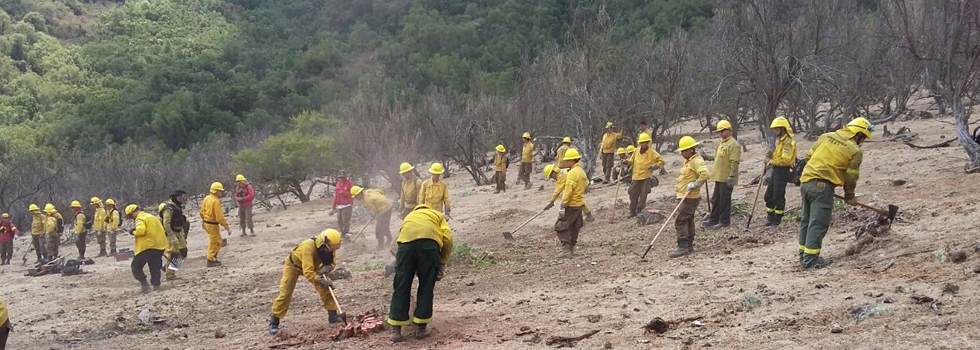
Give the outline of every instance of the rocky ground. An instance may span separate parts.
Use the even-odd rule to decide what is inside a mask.
[[[675,237],[671,223],[645,262],[638,258],[663,222],[655,218],[645,226],[626,218],[626,191],[605,185],[595,185],[586,196],[598,219],[583,228],[577,257],[566,261],[552,258],[560,252],[551,227],[558,211],[547,212],[518,233],[516,242],[503,241],[501,233],[512,229],[544,207],[553,185],[536,171],[532,190],[516,186],[496,196],[490,186],[475,187],[462,175],[450,179],[456,219],[451,221],[460,251],[437,287],[433,337],[392,346],[384,333],[336,342],[329,339],[341,326],[329,325],[311,285],[300,280],[289,315],[283,322],[283,334],[273,337],[265,333],[269,308],[276,294],[284,257],[300,241],[335,223],[326,198],[256,215],[257,237],[232,237],[220,256],[225,268],[204,268],[205,235],[196,222],[189,238],[191,255],[177,281],[165,282],[162,291],[141,296],[129,270],[129,263],[100,258],[80,276],[24,277],[27,267],[17,265],[0,267],[0,297],[7,304],[15,328],[10,341],[10,349],[257,349],[388,348],[503,349],[572,346],[580,348],[736,348],[769,349],[804,348],[976,348],[980,337],[978,289],[980,226],[980,176],[963,174],[965,155],[959,146],[918,150],[878,134],[864,146],[865,158],[858,193],[860,199],[879,206],[894,204],[902,209],[891,229],[866,230],[875,217],[867,210],[839,207],[824,246],[825,255],[835,261],[829,269],[801,271],[796,258],[799,189],[789,186],[787,222],[777,228],[762,228],[765,218],[761,202],[751,231],[740,229],[757,191],[751,186],[735,190],[736,225],[717,231],[698,230],[695,255],[668,261]],[[345,245],[339,259],[354,273],[351,279],[338,282],[340,303],[351,316],[374,310],[385,316],[392,282],[382,276],[381,266],[392,258],[387,251],[374,251],[373,227],[369,227],[363,244]],[[910,127],[917,144],[933,144],[955,136],[949,118],[890,123],[889,128]],[[672,188],[681,159],[678,154],[665,154],[668,172],[651,194],[648,209],[666,215],[673,207]],[[763,151],[758,133],[746,132],[739,138],[747,147],[741,173],[744,184],[761,172]],[[140,325],[138,314],[145,309],[158,324]],[[711,150],[718,144],[710,135],[699,135]],[[797,140],[802,153],[809,149],[812,141]],[[355,218],[355,229],[367,222],[363,215]],[[25,251],[23,241],[18,244],[18,259]],[[579,342],[560,338],[583,336]],[[129,247],[131,238],[120,238]]]

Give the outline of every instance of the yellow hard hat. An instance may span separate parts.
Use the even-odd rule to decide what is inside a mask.
[[[651,142],[652,140],[651,136],[649,134],[645,133],[641,133],[638,137],[638,143]]]
[[[851,132],[864,134],[867,138],[871,139],[871,134],[873,130],[873,125],[865,118],[861,117],[857,117],[851,121],[846,125],[846,129],[850,130]]]
[[[635,146],[631,145],[628,145],[626,149],[626,152],[629,153],[633,153],[635,150]]]
[[[80,208],[82,207],[79,201],[75,200],[71,202],[71,207],[74,208]]]
[[[354,187],[353,185],[350,191],[350,192],[352,196],[356,196],[360,194],[363,190],[363,188],[355,185]]]
[[[440,163],[434,163],[429,167],[429,172],[432,174],[443,174],[444,172],[444,168],[442,164]]]
[[[414,210],[425,209],[432,209],[431,206],[430,206],[426,204],[418,204],[413,208],[413,212]]]
[[[732,126],[730,122],[726,120],[721,120],[717,123],[716,127],[716,131],[722,131],[728,129],[732,129]]]
[[[621,147],[617,149],[616,154],[619,155],[626,154],[627,152],[625,148]]]
[[[166,203],[160,203],[158,207],[158,212],[162,212],[166,206]]]
[[[786,117],[781,116],[776,118],[771,122],[770,128],[773,129],[782,127],[787,129],[788,131],[790,127],[789,121],[785,118]]]
[[[554,172],[555,166],[554,164],[549,164],[545,166],[543,170],[544,174],[547,178],[550,178],[553,172]]]
[[[605,128],[611,128],[613,127],[613,123],[610,121],[605,124]]]
[[[220,191],[224,191],[223,185],[219,182],[215,182],[211,184],[210,189],[210,193],[214,193]]]
[[[101,202],[101,200],[97,197],[92,197],[90,200],[90,204],[100,204]]]
[[[567,136],[563,138],[562,142],[565,143],[571,143],[572,141],[570,137]]]
[[[532,137],[530,133],[528,132],[526,132],[521,136],[525,139],[531,139]]]
[[[105,201],[106,205],[113,205],[113,206],[117,203],[112,199],[110,198]]]
[[[49,203],[48,203],[45,205],[44,212],[51,214],[49,213],[53,213],[57,212],[53,204]]]
[[[40,211],[40,208],[35,204],[30,204],[29,207],[29,211]]]
[[[506,148],[501,144],[498,144],[495,148],[496,151],[500,153],[504,153],[506,152]]]
[[[690,136],[684,136],[679,140],[678,147],[678,151],[682,151],[693,148],[699,144],[700,143],[696,142],[694,138]]]
[[[235,181],[238,182],[243,182],[247,181],[244,175],[242,174],[237,174],[236,177]]]
[[[574,148],[571,148],[566,151],[563,160],[576,160],[581,159],[581,156],[578,150]]]
[[[319,249],[328,244],[332,245],[336,245],[341,243],[341,234],[338,230],[332,229],[326,229],[316,236],[315,240],[315,246]]]
[[[406,173],[415,169],[410,163],[404,162],[405,163],[401,163],[399,172],[402,174]]]
[[[125,208],[124,212],[126,216],[130,216],[131,214],[137,210],[138,210],[138,206],[135,204],[130,204]]]
[[[0,215],[0,218],[5,219],[9,219],[10,217],[11,216],[7,213],[2,213],[4,214]]]

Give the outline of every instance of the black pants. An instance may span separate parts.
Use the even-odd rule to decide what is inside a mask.
[[[396,259],[396,269],[388,323],[394,326],[404,326],[410,323],[421,324],[427,324],[431,322],[433,309],[434,285],[435,286],[440,256],[440,250],[437,242],[429,239],[424,239],[398,244]],[[409,313],[413,280],[418,276],[419,284],[417,291],[415,312],[410,320]]]
[[[6,349],[6,345],[9,333],[10,333],[10,327],[9,329],[10,324],[9,319],[2,325],[0,325],[0,350],[4,350]]]
[[[46,251],[44,237],[43,233],[42,235],[32,235],[32,243],[36,253],[38,262],[44,258]]]
[[[146,275],[143,270],[144,267],[148,265],[150,270],[150,284],[154,286],[159,286],[161,282],[162,258],[165,250],[151,249],[146,249],[135,256],[131,264],[132,273],[135,279],[142,284],[146,283]]]
[[[75,243],[78,250],[79,258],[84,259],[85,254],[86,250],[86,246],[87,232],[82,232],[84,233],[76,234],[76,241]]]
[[[766,209],[767,213],[779,215],[783,215],[785,208],[785,192],[790,176],[791,169],[788,167],[772,167],[772,179],[769,185],[766,189],[765,196]]]
[[[713,205],[711,211],[708,222],[710,224],[715,224],[730,225],[731,219],[731,198],[733,188],[728,186],[726,182],[715,182],[714,191],[711,200]]]
[[[0,242],[0,263],[6,263],[13,258],[13,244],[12,240],[7,242]]]

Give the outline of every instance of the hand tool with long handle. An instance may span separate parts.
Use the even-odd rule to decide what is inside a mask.
[[[338,301],[332,287],[327,287],[331,295],[331,297],[338,310],[337,311],[338,314],[342,319],[345,325],[345,327],[348,323],[347,318],[347,314],[343,311],[341,306]],[[325,275],[327,274],[322,274],[323,279],[324,278],[329,278]]]
[[[512,231],[507,231],[503,232],[503,235],[505,239],[511,241],[515,240],[513,234],[533,220],[545,212],[548,209],[544,209],[533,216],[516,228]]]
[[[891,222],[895,220],[899,207],[894,205],[889,205],[887,210],[871,206],[857,201],[855,205],[869,209],[886,218]],[[835,194],[834,196],[842,200],[846,199],[842,196]]]
[[[651,241],[648,246],[644,253],[641,257],[641,260],[645,260],[646,256],[652,248],[654,244],[663,231],[666,227],[683,202],[683,200],[687,198],[688,194],[692,191],[689,188],[685,193],[683,197],[678,204],[670,214],[669,216],[664,219],[664,223],[655,236]]]
[[[618,194],[619,194],[621,185],[620,183],[624,176],[625,175],[622,168],[622,165],[620,165],[619,177],[615,181],[613,184],[616,188],[614,199],[612,206],[612,209],[610,219],[610,223],[614,223],[617,217]]]
[[[764,181],[765,176],[767,169],[768,171],[769,164],[767,161],[764,166],[762,177],[760,178],[752,208],[749,214],[745,225],[742,231],[748,231],[756,209],[757,207],[759,196],[761,192],[761,188]]]
[[[352,239],[350,243],[353,243],[357,241],[357,240],[363,233],[370,224],[373,223],[376,218],[375,216],[372,216],[368,223],[365,224]]]
[[[705,189],[707,204],[708,210],[708,214],[706,215],[710,215],[711,210],[711,206],[710,187],[708,186],[703,186]]]

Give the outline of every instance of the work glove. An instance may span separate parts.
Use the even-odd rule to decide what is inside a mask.
[[[771,159],[773,155],[773,151],[772,150],[768,150],[766,154],[766,158],[769,159]]]
[[[689,183],[687,186],[687,191],[692,192],[696,189],[698,189],[701,185],[700,181],[696,181]]]
[[[437,267],[436,281],[440,281],[444,276],[445,270],[445,265],[443,264],[439,264]]]
[[[727,179],[727,184],[730,188],[734,188],[736,183],[735,178],[734,176],[729,176]]]
[[[558,215],[559,219],[564,219],[565,217],[566,207],[563,203],[561,207],[560,207]]]
[[[180,254],[182,258],[187,258],[188,254],[188,249],[186,248],[183,248],[179,249]]]
[[[228,236],[232,236],[232,232],[231,232],[229,227],[225,227],[225,230]]]
[[[660,166],[657,164],[654,165],[650,167],[650,172],[653,173],[655,171],[660,169]]]
[[[330,216],[332,216],[336,214],[337,213],[337,209],[332,209],[329,213]]]
[[[317,278],[317,282],[323,289],[333,288],[334,286],[331,280],[324,276],[325,275],[321,275]]]
[[[447,207],[445,210],[445,214],[446,216],[450,216],[451,218],[451,213],[450,208]]]
[[[553,202],[549,202],[543,210],[545,211],[549,210],[554,207],[554,203]]]
[[[849,205],[853,206],[857,205],[857,201],[854,195],[855,194],[845,194],[845,197],[844,202]]]
[[[319,267],[317,273],[321,275],[326,275],[333,271],[332,270],[330,265],[324,264]]]

